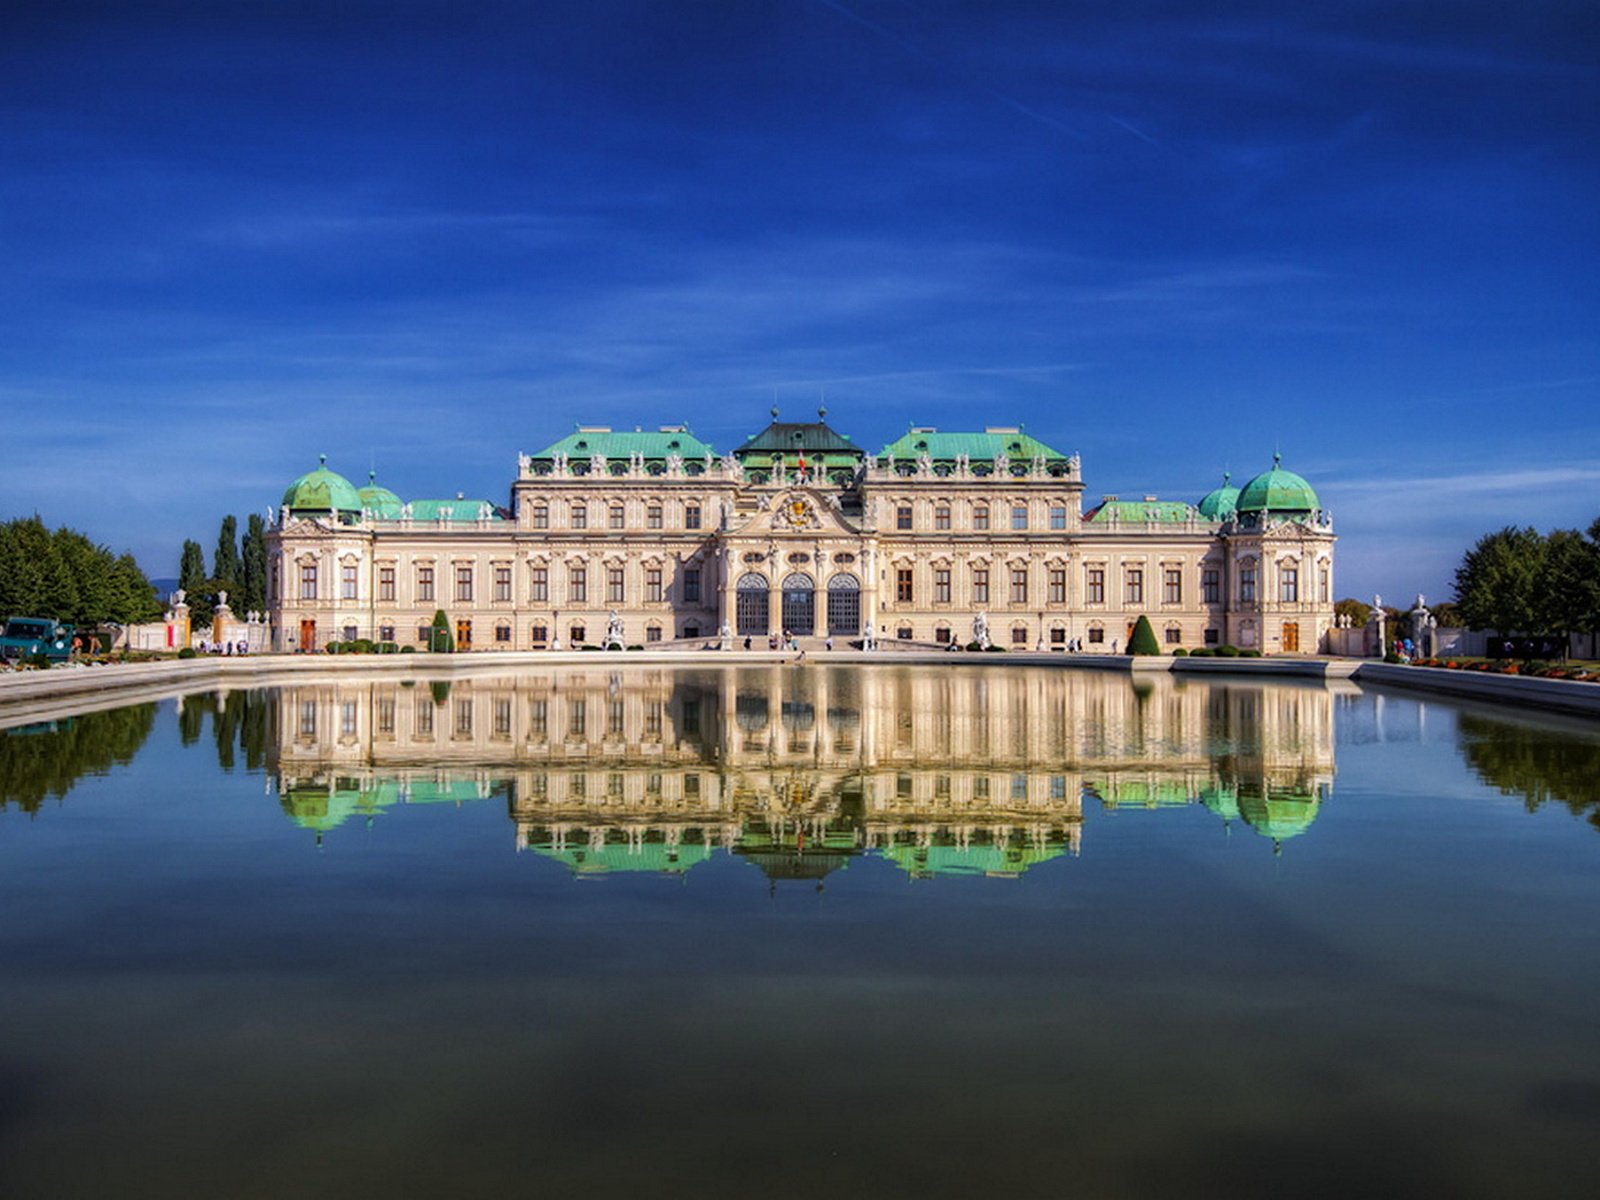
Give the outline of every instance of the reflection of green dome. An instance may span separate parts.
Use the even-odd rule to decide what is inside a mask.
[[[1201,514],[1211,520],[1225,520],[1234,515],[1240,495],[1240,489],[1230,486],[1230,475],[1225,473],[1222,485],[1207,494],[1199,503],[1197,507]]]
[[[282,504],[293,512],[358,513],[362,506],[361,496],[350,482],[342,476],[325,468],[326,456],[322,456],[318,468],[296,479],[283,495]]]
[[[682,874],[711,857],[714,849],[705,843],[682,841],[670,845],[658,834],[647,835],[642,843],[630,844],[626,834],[619,830],[608,830],[603,844],[597,847],[590,845],[587,830],[578,830],[558,850],[549,830],[530,831],[527,847],[536,853],[563,863],[575,876],[588,877],[625,873]]]
[[[1315,792],[1276,787],[1262,792],[1251,789],[1240,793],[1238,800],[1240,814],[1255,832],[1278,843],[1304,833],[1315,819],[1320,808],[1320,798]]]
[[[1240,818],[1241,814],[1238,798],[1234,790],[1227,786],[1202,789],[1199,795],[1200,802],[1211,812],[1226,822]]]
[[[367,485],[359,490],[358,494],[362,508],[369,510],[378,516],[388,518],[399,518],[403,503],[395,493],[375,483],[375,472],[369,472],[369,480]]]
[[[1274,467],[1250,480],[1238,495],[1236,506],[1239,512],[1311,513],[1321,507],[1317,495],[1308,482],[1297,474],[1282,469],[1280,465],[1281,456],[1274,455]]]

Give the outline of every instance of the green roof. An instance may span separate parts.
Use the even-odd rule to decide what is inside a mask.
[[[793,457],[800,455],[844,456],[853,459],[863,458],[864,452],[847,437],[834,430],[823,420],[806,423],[778,422],[775,408],[772,422],[733,451],[740,459],[753,454],[782,454]],[[826,410],[819,410],[819,416],[823,416]]]
[[[932,428],[913,428],[899,438],[885,446],[879,456],[893,455],[898,459],[915,459],[925,453],[934,461],[950,461],[963,454],[971,461],[992,461],[995,456],[1003,453],[1013,460],[1028,460],[1041,456],[1049,460],[1065,460],[1066,456],[1022,431],[1020,426],[1015,430],[990,430],[982,432],[941,432]]]
[[[281,503],[293,512],[359,512],[362,507],[361,497],[353,485],[342,476],[326,468],[326,455],[323,455],[318,468],[297,478],[284,493]]]
[[[458,498],[449,499],[422,499],[411,502],[412,520],[417,521],[437,521],[444,510],[449,510],[452,523],[476,521],[482,505],[489,504],[490,521],[500,521],[505,519],[504,514],[490,501],[474,498]]]
[[[670,846],[657,835],[647,836],[643,842],[630,845],[624,834],[613,830],[607,832],[604,843],[598,847],[591,847],[586,836],[568,840],[560,850],[556,848],[547,831],[530,834],[528,848],[541,855],[562,862],[574,875],[589,876],[624,873],[682,874],[713,856],[714,848],[702,842],[681,841]]]
[[[375,481],[375,472],[369,472],[369,483],[358,491],[362,508],[369,511],[382,518],[399,518],[402,502],[398,496],[388,489],[377,485]]]
[[[1104,524],[1114,521],[1129,524],[1143,524],[1152,522],[1160,524],[1182,524],[1200,517],[1200,512],[1190,503],[1178,501],[1144,500],[1137,501],[1108,498],[1084,516],[1085,523]]]
[[[533,459],[552,459],[558,455],[565,455],[570,459],[588,459],[596,455],[625,460],[637,452],[647,459],[664,460],[674,453],[684,459],[703,459],[706,455],[715,453],[713,447],[697,438],[684,426],[663,428],[653,432],[641,430],[615,432],[606,427],[582,427],[533,455]]]
[[[1273,468],[1251,479],[1240,492],[1236,508],[1240,513],[1249,512],[1309,513],[1319,509],[1321,505],[1315,492],[1307,481],[1299,475],[1281,468],[1279,455],[1275,455]]]
[[[1226,520],[1234,514],[1241,489],[1230,486],[1231,475],[1225,472],[1222,485],[1208,493],[1199,503],[1198,510],[1201,515],[1212,520]]]
[[[1274,788],[1263,792],[1242,789],[1238,799],[1239,810],[1243,818],[1255,832],[1278,842],[1300,835],[1306,831],[1318,815],[1321,799],[1313,792]]]
[[[970,844],[965,847],[937,844],[926,846],[895,844],[882,849],[882,857],[895,863],[914,877],[953,876],[1017,877],[1031,867],[1061,856],[1066,848],[1060,843],[1029,843],[1012,842],[1005,844]]]

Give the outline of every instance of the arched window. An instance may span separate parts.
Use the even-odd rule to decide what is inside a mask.
[[[769,582],[763,575],[752,572],[744,575],[737,581],[735,602],[736,630],[740,636],[764,636],[768,635],[770,617]]]
[[[815,632],[815,611],[814,582],[808,574],[797,572],[786,577],[782,584],[782,629],[797,636],[809,636]]]
[[[861,629],[860,581],[855,575],[847,572],[834,575],[828,582],[827,629],[829,634],[855,636]]]

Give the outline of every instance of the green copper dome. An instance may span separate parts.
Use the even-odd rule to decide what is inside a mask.
[[[362,507],[362,499],[355,487],[344,477],[325,468],[326,456],[321,456],[319,468],[296,479],[283,495],[282,504],[293,512],[341,512],[358,513]]]
[[[1274,455],[1274,468],[1257,476],[1248,482],[1238,495],[1236,506],[1239,513],[1252,512],[1308,513],[1321,509],[1321,505],[1315,492],[1309,483],[1299,475],[1282,469],[1280,465],[1281,456]]]
[[[1222,485],[1207,494],[1199,503],[1197,507],[1201,515],[1211,520],[1225,520],[1231,517],[1237,509],[1242,489],[1230,486],[1231,475],[1225,473]]]
[[[398,518],[404,504],[397,495],[388,489],[377,485],[375,481],[375,472],[369,472],[369,483],[358,492],[362,508],[370,511],[377,516],[387,518]]]

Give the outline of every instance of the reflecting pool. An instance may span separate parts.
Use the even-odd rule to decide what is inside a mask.
[[[615,669],[381,679],[295,675],[273,689],[190,695],[121,708],[0,718],[0,1196],[234,1196],[841,1195],[1344,1196],[1592,1196],[1600,1075],[1600,733],[1589,723],[1361,689],[1002,667]]]

